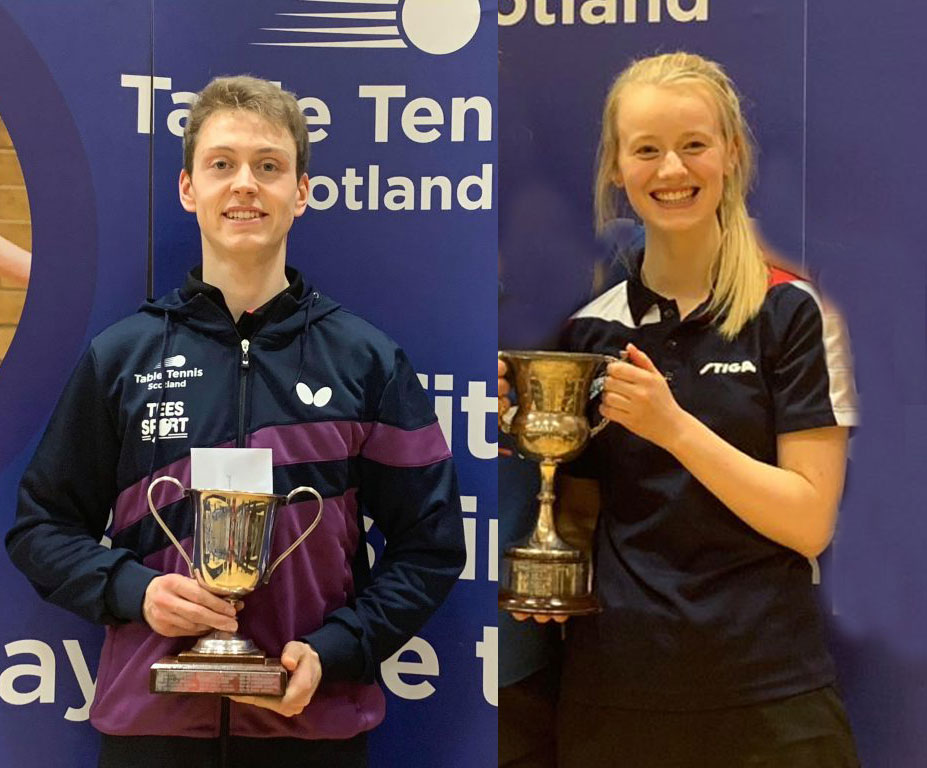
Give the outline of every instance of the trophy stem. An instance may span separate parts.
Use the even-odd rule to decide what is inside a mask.
[[[248,638],[241,637],[237,632],[230,632],[216,629],[200,638],[194,646],[188,653],[195,655],[246,656],[263,658],[265,654],[257,648],[254,642]],[[234,605],[237,600],[236,596],[226,596],[222,598]]]
[[[549,459],[545,459],[540,462],[541,484],[540,491],[536,498],[539,502],[539,510],[538,521],[530,539],[529,546],[544,550],[566,550],[571,548],[565,544],[556,531],[553,505],[555,500],[554,485],[554,479],[558,463]]]

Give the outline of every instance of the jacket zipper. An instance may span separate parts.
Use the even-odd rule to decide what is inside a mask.
[[[245,427],[247,378],[250,365],[250,359],[249,355],[250,341],[247,339],[241,339],[241,346],[239,388],[239,419],[237,447],[241,448],[245,446]]]

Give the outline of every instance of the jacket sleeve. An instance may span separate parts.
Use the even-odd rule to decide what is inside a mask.
[[[361,450],[359,498],[362,510],[371,517],[386,539],[385,548],[370,576],[369,583],[358,592],[354,605],[344,607],[328,615],[320,629],[302,638],[319,653],[324,680],[373,680],[377,664],[397,651],[420,628],[443,601],[458,578],[466,559],[458,485],[452,459],[430,402],[404,354],[397,349],[394,368],[380,400],[377,418]],[[362,545],[358,557],[367,557]]]
[[[141,619],[142,599],[148,582],[159,573],[143,566],[131,550],[109,548],[100,544],[116,492],[116,472],[121,444],[98,377],[92,348],[85,353],[71,377],[53,413],[43,437],[20,483],[16,520],[4,539],[11,561],[24,573],[41,597],[96,623],[112,623]]]

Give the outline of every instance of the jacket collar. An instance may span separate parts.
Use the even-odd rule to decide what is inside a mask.
[[[219,289],[203,282],[200,268],[191,270],[183,286],[154,301],[144,303],[139,310],[159,315],[166,314],[174,321],[182,323],[203,333],[237,344],[238,338],[259,335],[267,345],[284,344],[325,315],[339,308],[339,304],[322,295],[306,282],[296,269],[287,266],[286,273],[289,284],[288,288],[254,311],[243,314],[239,324],[235,324]]]

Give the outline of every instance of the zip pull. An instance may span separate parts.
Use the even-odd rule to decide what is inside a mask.
[[[249,368],[250,362],[249,355],[250,341],[247,339],[241,339],[241,349],[242,351],[240,364],[243,369]]]

